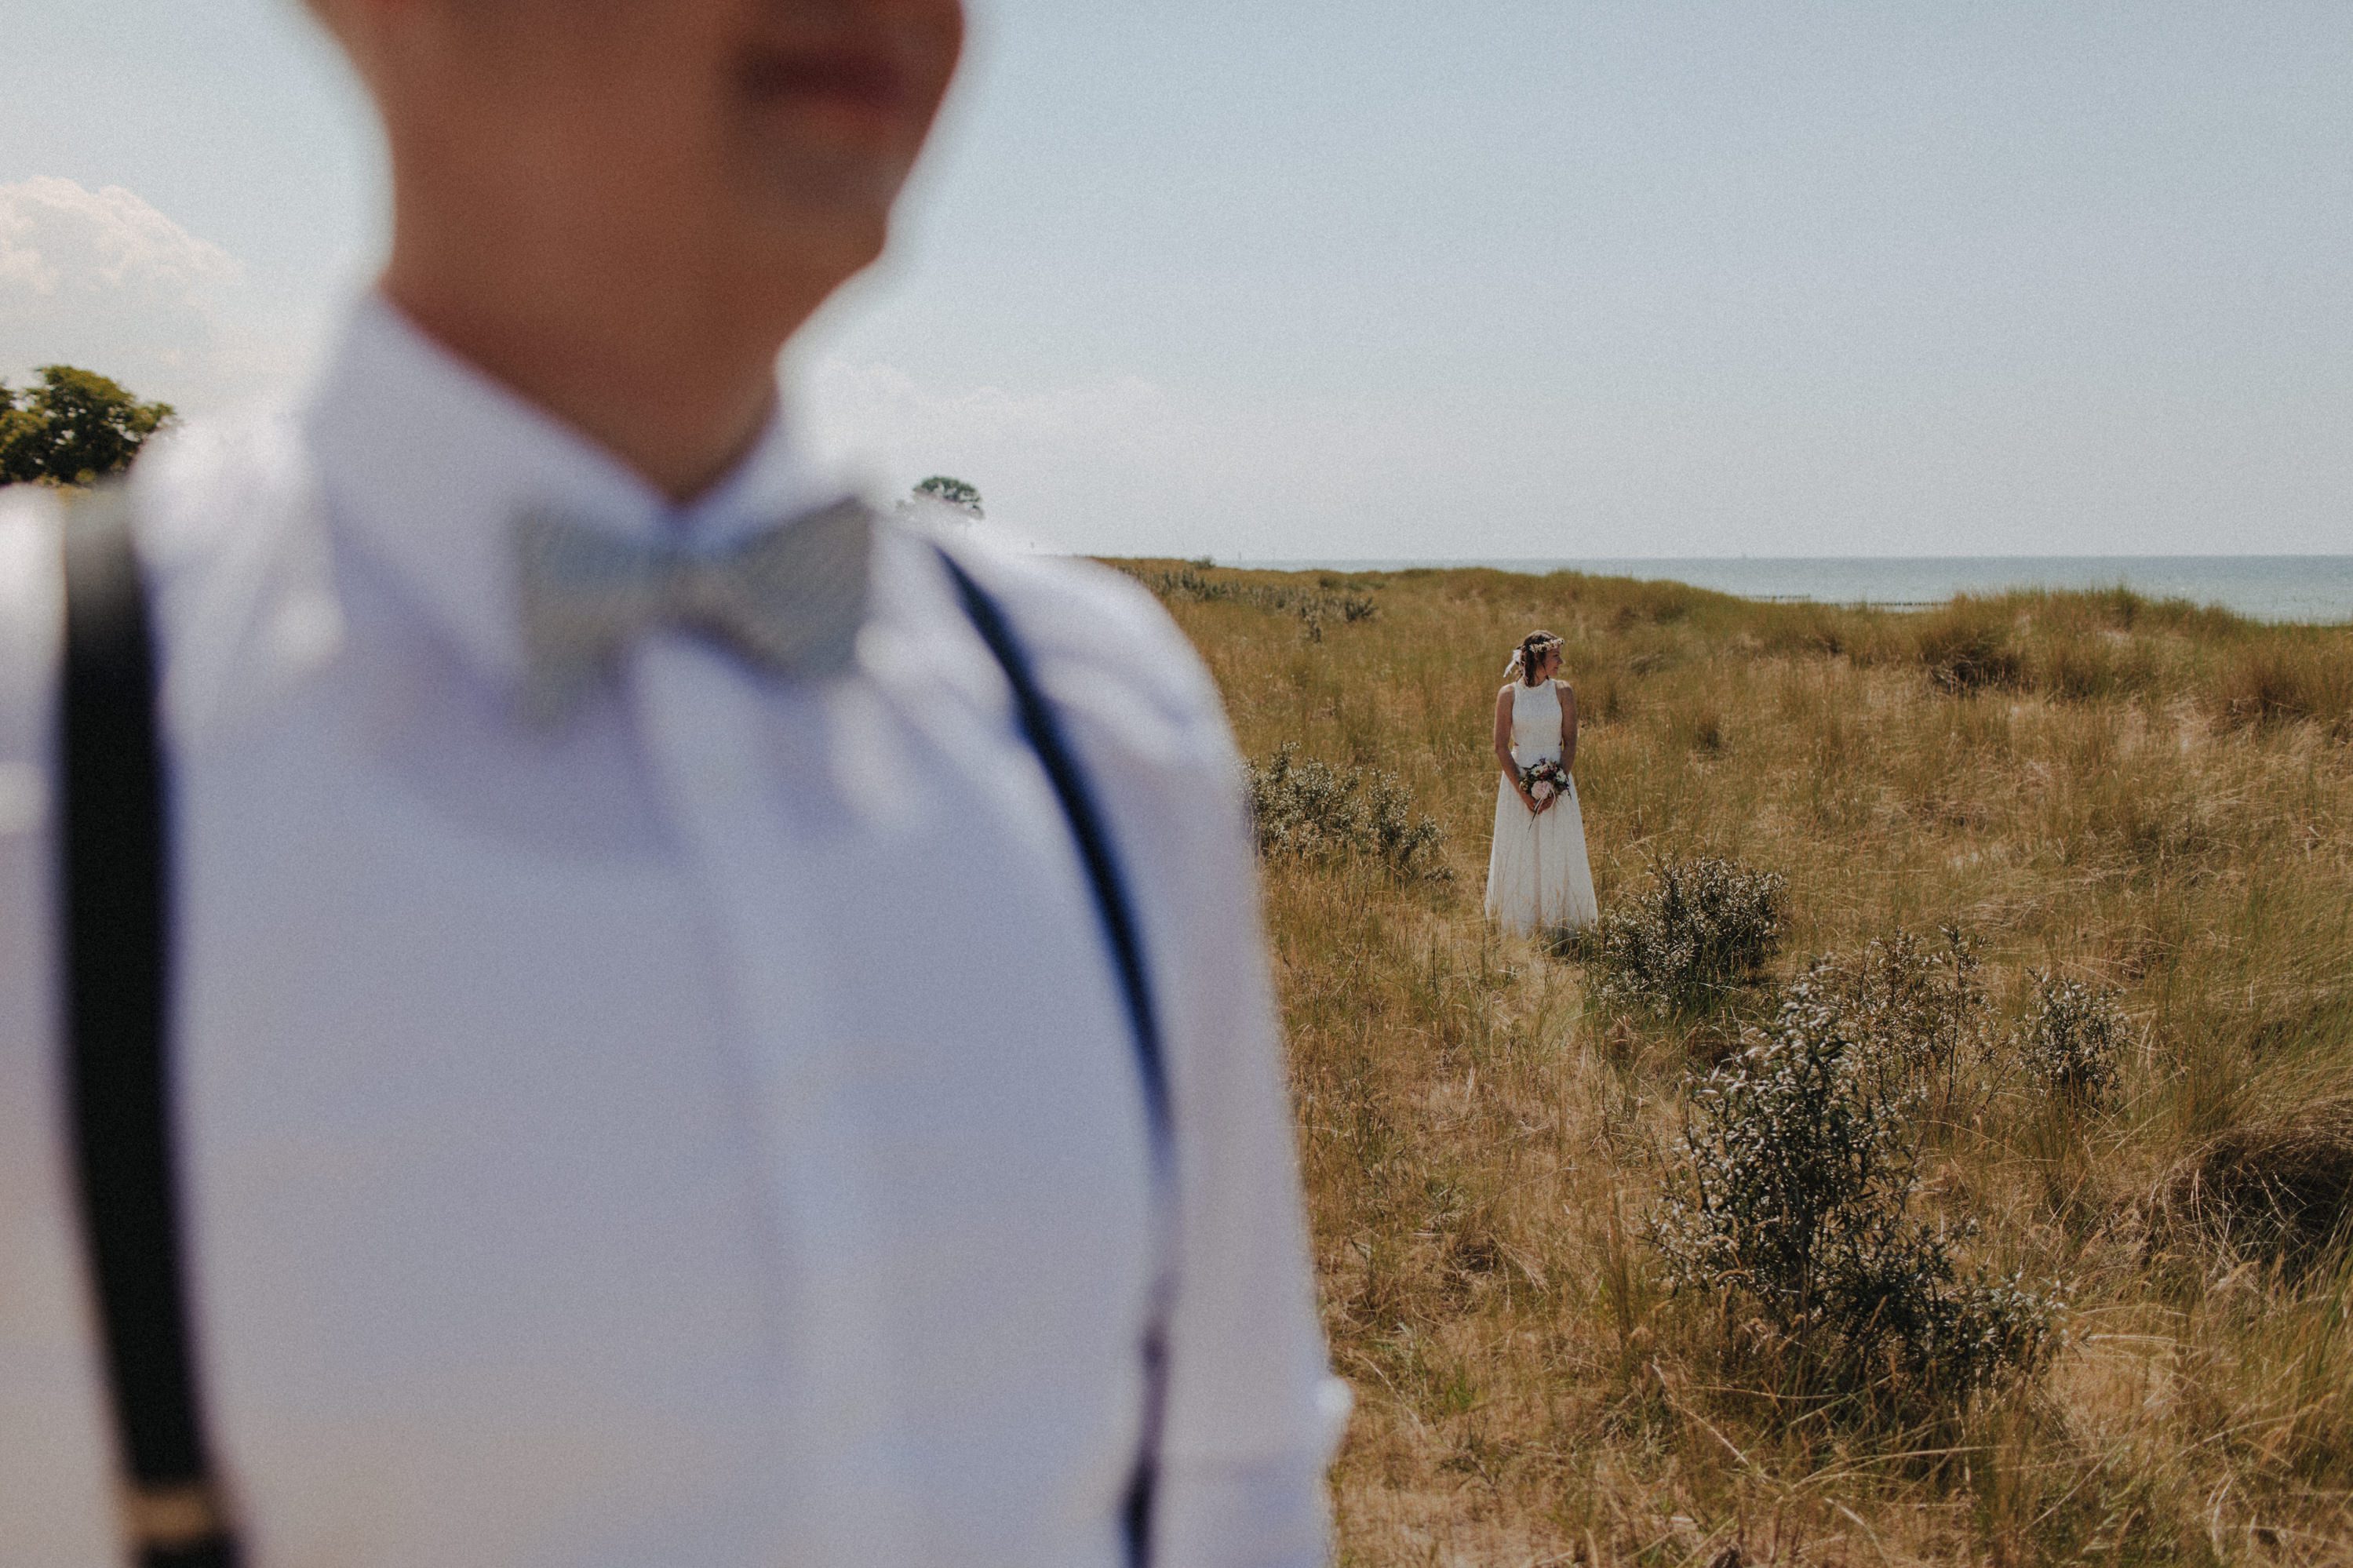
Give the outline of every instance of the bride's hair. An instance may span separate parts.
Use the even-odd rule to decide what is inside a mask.
[[[1537,671],[1545,650],[1561,646],[1562,638],[1547,631],[1538,630],[1529,634],[1514,651],[1506,668],[1506,675],[1533,687],[1538,683]]]

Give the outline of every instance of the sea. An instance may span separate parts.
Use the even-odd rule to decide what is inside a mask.
[[[2184,600],[2271,622],[2353,625],[2353,554],[2332,555],[1728,558],[1627,558],[1231,561],[1219,563],[1261,569],[1354,572],[1473,566],[1538,574],[1565,570],[1598,575],[1671,580],[1756,600],[1824,603],[1908,609],[1941,605],[1959,595],[1985,595],[2021,589],[2081,590],[2124,587],[2152,600]]]

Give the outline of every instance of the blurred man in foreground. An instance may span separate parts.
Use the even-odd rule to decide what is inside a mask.
[[[288,1565],[1307,1564],[1324,1556],[1321,1472],[1332,1424],[1231,745],[1202,668],[1150,600],[1103,574],[922,540],[842,501],[795,449],[773,380],[778,348],[840,284],[872,261],[957,58],[956,0],[315,0],[382,111],[394,174],[393,254],[315,387],[290,408],[194,427],[140,468],[129,499],[156,644],[168,806],[170,1137],[201,1464],[192,1475],[114,1480],[124,1448],[84,1258],[64,1099],[56,801],[59,510],[45,492],[0,499],[0,765],[16,784],[0,860],[0,1564],[206,1561]]]

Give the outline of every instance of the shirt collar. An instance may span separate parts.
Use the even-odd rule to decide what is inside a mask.
[[[552,512],[630,537],[670,536],[713,544],[813,509],[838,496],[793,451],[781,415],[774,417],[736,468],[693,502],[675,505],[613,455],[426,335],[381,296],[371,294],[357,306],[308,406],[306,423],[332,531],[389,572],[470,661],[503,682],[521,678],[525,661],[515,613],[510,530],[514,519],[533,510]]]

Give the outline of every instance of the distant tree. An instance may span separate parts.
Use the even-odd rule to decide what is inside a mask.
[[[923,479],[913,487],[913,496],[949,506],[976,518],[984,516],[980,492],[969,483],[949,476],[934,475]]]
[[[84,485],[127,468],[147,438],[175,417],[171,405],[142,401],[111,378],[69,365],[52,364],[37,368],[42,384],[18,392],[0,382],[0,483],[45,481]]]
[[[29,410],[19,406],[20,394],[0,380],[0,485],[15,482],[14,469],[16,450],[34,428],[36,422]]]

